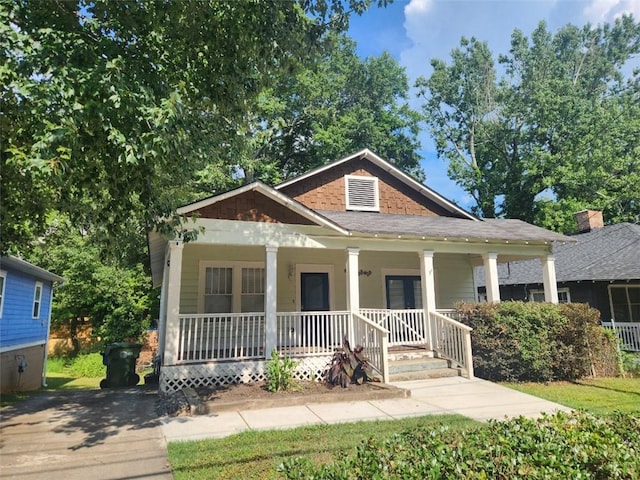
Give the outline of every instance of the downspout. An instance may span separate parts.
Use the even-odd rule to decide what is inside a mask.
[[[48,352],[48,348],[50,337],[51,318],[53,298],[54,282],[52,281],[50,285],[50,298],[47,321],[47,330],[46,341],[44,347],[44,358],[42,376],[42,387],[47,387],[46,378],[47,370]]]

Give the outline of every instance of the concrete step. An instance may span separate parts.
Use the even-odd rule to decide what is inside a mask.
[[[421,358],[413,358],[397,360],[393,360],[389,362],[389,374],[409,372],[444,369],[451,367],[451,362],[445,359],[435,358],[423,357]]]
[[[462,376],[464,375],[464,371],[459,368],[439,368],[441,369],[436,369],[405,372],[390,374],[390,382],[407,381],[429,379]]]

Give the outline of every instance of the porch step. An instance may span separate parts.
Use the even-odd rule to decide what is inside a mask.
[[[453,367],[449,360],[425,356],[413,358],[408,358],[390,361],[389,366],[390,381],[404,381],[433,378],[440,378],[458,376],[463,376],[463,370],[457,367]]]

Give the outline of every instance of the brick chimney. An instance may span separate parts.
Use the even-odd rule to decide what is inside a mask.
[[[578,225],[578,233],[584,233],[604,226],[603,217],[602,211],[588,210],[585,210],[575,213],[575,217],[577,221]]]

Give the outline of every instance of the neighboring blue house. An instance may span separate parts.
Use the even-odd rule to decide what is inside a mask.
[[[13,256],[1,256],[0,261],[0,392],[34,390],[40,387],[45,379],[48,343],[54,282],[62,282],[63,278],[25,261]]]

